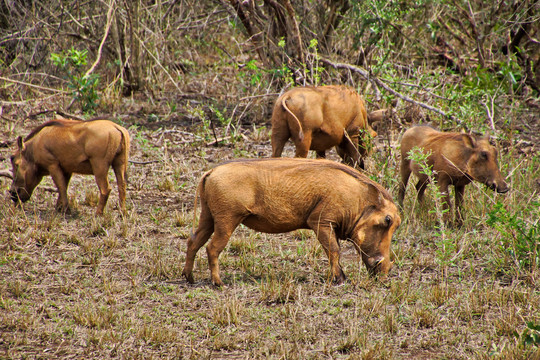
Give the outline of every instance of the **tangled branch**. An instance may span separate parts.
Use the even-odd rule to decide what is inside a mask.
[[[438,108],[432,106],[423,102],[418,101],[411,98],[393,89],[382,80],[374,76],[364,69],[353,65],[341,63],[336,63],[324,58],[321,58],[320,61],[337,69],[345,69],[359,74],[376,87],[380,87],[384,89],[393,95],[403,100],[439,114],[446,118],[456,122],[460,124],[465,130],[468,130],[466,124],[457,119],[453,116],[445,112]]]

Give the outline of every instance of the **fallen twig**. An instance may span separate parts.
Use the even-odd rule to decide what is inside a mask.
[[[54,193],[58,193],[58,190],[56,188],[48,187],[41,187],[39,188],[45,191]]]
[[[59,93],[68,93],[67,91],[50,88],[37,85],[8,78],[0,76],[0,80],[1,80],[17,84],[35,88],[42,90]]]
[[[231,138],[231,136],[224,136],[226,137],[216,138],[215,139],[215,140],[210,142],[205,145],[207,146],[216,146],[221,142],[225,140],[227,140]]]
[[[144,165],[153,163],[157,163],[160,161],[158,160],[143,161],[129,160],[128,159],[129,163],[131,163],[139,165]]]

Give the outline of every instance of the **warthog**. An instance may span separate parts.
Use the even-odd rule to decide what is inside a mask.
[[[272,133],[271,140],[273,157],[280,157],[287,141],[291,137],[296,147],[296,157],[307,157],[309,150],[315,150],[318,157],[324,158],[326,150],[336,147],[337,152],[345,162],[351,165],[357,164],[364,169],[364,158],[370,150],[369,138],[377,135],[375,131],[369,126],[364,101],[353,89],[345,86],[322,86],[320,87],[297,87],[286,92],[277,99],[272,113]]]
[[[188,241],[185,266],[183,274],[191,284],[194,280],[192,273],[196,253],[208,240],[213,233],[213,238],[206,247],[213,285],[222,286],[219,273],[218,256],[225,247],[233,231],[241,223],[254,230],[269,233],[282,233],[304,228],[313,230],[329,259],[332,279],[338,285],[346,279],[339,262],[340,246],[337,239],[351,240],[371,275],[378,273],[387,274],[391,267],[390,254],[391,237],[401,221],[398,210],[388,192],[378,184],[357,171],[345,165],[326,160],[302,159],[256,159],[231,162],[220,165],[203,175],[198,188],[201,200],[201,212],[198,228]]]
[[[58,211],[69,211],[67,189],[72,173],[87,174],[93,174],[99,187],[100,195],[96,213],[102,214],[111,190],[108,180],[108,170],[112,166],[116,176],[119,191],[120,209],[125,212],[126,184],[126,173],[128,161],[130,142],[130,138],[126,129],[108,120],[79,121],[62,119],[49,121],[32,130],[24,140],[18,136],[17,143],[18,147],[11,157],[13,180],[10,190],[11,197],[14,202],[25,202],[30,198],[34,189],[41,181],[44,176],[51,175],[59,193],[56,207]]]
[[[461,207],[465,186],[474,180],[484,184],[500,193],[505,193],[510,189],[500,174],[497,161],[497,150],[489,142],[489,137],[479,138],[473,135],[458,133],[444,133],[427,126],[417,126],[405,131],[401,141],[401,181],[398,198],[399,204],[403,208],[403,201],[409,177],[412,171],[419,179],[416,185],[419,202],[423,199],[424,192],[429,181],[428,175],[422,174],[420,166],[409,159],[409,151],[415,147],[421,148],[426,153],[431,153],[427,159],[427,165],[431,166],[434,173],[434,178],[444,199],[443,209],[449,209],[451,205],[448,189],[449,185],[455,185],[455,207],[456,225],[461,225],[463,221]],[[450,220],[450,212],[445,213],[445,221]]]

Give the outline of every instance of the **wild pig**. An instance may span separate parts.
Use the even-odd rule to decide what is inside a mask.
[[[201,201],[201,212],[198,228],[188,241],[185,266],[182,273],[190,283],[194,282],[192,271],[197,251],[214,235],[206,248],[212,281],[217,286],[224,285],[219,274],[218,256],[225,247],[232,233],[240,223],[254,230],[267,233],[282,233],[304,228],[313,230],[329,259],[333,283],[340,284],[346,279],[339,262],[340,252],[339,238],[352,242],[370,273],[387,274],[391,267],[390,254],[391,237],[401,221],[398,211],[389,193],[382,187],[357,171],[345,165],[326,160],[302,159],[253,159],[230,162],[220,165],[204,174],[199,184],[198,191]]]
[[[130,144],[130,138],[126,129],[108,120],[79,121],[62,119],[49,121],[32,130],[24,140],[19,136],[17,140],[17,148],[11,157],[13,181],[10,190],[11,197],[14,202],[24,202],[29,200],[35,187],[39,184],[44,176],[51,175],[59,194],[56,205],[57,211],[69,211],[67,189],[72,173],[87,174],[94,174],[100,193],[96,214],[102,214],[111,190],[108,180],[108,170],[112,166],[116,176],[119,191],[120,207],[125,212],[126,184],[126,174]]]
[[[291,137],[296,147],[296,157],[307,157],[309,150],[315,150],[318,157],[324,158],[326,150],[336,147],[337,152],[345,162],[351,165],[359,164],[360,168],[364,168],[364,158],[368,153],[371,147],[369,140],[378,134],[369,126],[364,101],[352,88],[344,86],[321,86],[319,87],[297,87],[286,92],[277,99],[274,107],[271,121],[272,125],[272,133],[271,140],[273,157],[280,157],[287,141]]]
[[[498,168],[497,151],[489,142],[488,137],[479,138],[473,135],[460,133],[440,132],[428,126],[417,126],[407,130],[404,134],[401,141],[401,182],[398,197],[398,202],[402,208],[406,187],[412,171],[419,179],[416,185],[419,202],[423,199],[424,192],[429,180],[428,176],[420,172],[420,167],[409,159],[409,151],[415,147],[422,148],[425,153],[431,153],[427,160],[427,164],[432,167],[439,190],[443,196],[445,210],[451,208],[448,188],[450,184],[455,186],[455,207],[456,225],[461,225],[463,221],[461,208],[465,186],[473,180],[480,182],[499,193],[506,193],[509,189],[507,184],[502,177]],[[450,210],[445,215],[445,220],[449,222]]]

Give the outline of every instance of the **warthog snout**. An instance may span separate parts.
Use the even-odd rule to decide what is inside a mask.
[[[492,190],[497,192],[498,193],[505,193],[509,191],[509,188],[506,182],[503,181],[499,182],[498,182],[494,180],[488,180],[486,183],[487,186]]]
[[[18,203],[19,201],[21,202],[25,202],[29,200],[30,196],[26,190],[22,189],[21,191],[14,190],[10,190],[9,193],[11,198],[13,202]]]
[[[381,255],[377,256],[369,257],[365,262],[368,272],[371,275],[375,275],[381,273],[387,273],[391,267],[391,263],[389,266],[385,266],[385,257]],[[386,267],[388,268],[385,272],[384,268]]]

